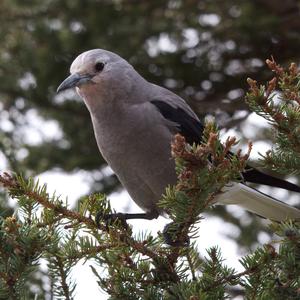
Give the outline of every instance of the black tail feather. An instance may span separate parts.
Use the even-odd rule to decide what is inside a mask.
[[[284,180],[268,175],[253,168],[249,168],[242,174],[245,181],[248,182],[270,186],[285,189],[289,191],[292,191],[300,193],[300,187],[294,184]]]

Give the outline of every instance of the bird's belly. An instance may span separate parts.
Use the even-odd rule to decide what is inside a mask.
[[[99,148],[103,156],[116,174],[136,204],[146,211],[154,211],[161,212],[156,205],[167,186],[176,183],[175,163],[171,156],[171,140],[165,139],[161,139],[161,143],[154,143],[151,135],[145,136],[140,141],[137,134],[133,134],[125,136],[111,136],[108,141],[98,141]]]

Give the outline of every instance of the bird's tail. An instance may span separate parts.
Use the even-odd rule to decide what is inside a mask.
[[[242,173],[245,181],[247,182],[265,185],[281,188],[287,190],[296,192],[300,193],[300,187],[297,185],[287,181],[264,173],[254,168],[248,168]]]
[[[239,206],[251,212],[268,219],[275,221],[283,221],[287,219],[300,220],[300,210],[282,202],[260,192],[256,190],[241,183],[235,183],[228,187],[224,188],[224,192],[217,196],[215,200],[220,204],[234,204]]]

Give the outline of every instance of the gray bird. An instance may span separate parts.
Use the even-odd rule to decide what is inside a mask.
[[[196,115],[184,100],[169,90],[151,83],[146,80],[125,60],[116,54],[102,49],[95,49],[80,54],[73,62],[70,69],[71,75],[63,81],[56,91],[58,92],[75,87],[78,93],[84,101],[90,113],[98,146],[101,153],[137,205],[143,209],[146,213],[132,214],[122,214],[123,218],[128,219],[142,218],[149,219],[156,218],[163,213],[157,204],[167,185],[176,183],[175,163],[171,157],[170,144],[176,132],[182,134],[190,144],[194,143],[200,143],[203,126]],[[300,187],[288,182],[265,174],[255,169],[250,169],[242,174],[245,183],[234,183],[224,189],[225,192],[216,197],[215,202],[221,204],[236,204],[251,212],[272,220],[281,221],[287,218],[300,219],[300,210],[268,196],[246,185],[249,182],[282,188],[291,191],[300,192]]]

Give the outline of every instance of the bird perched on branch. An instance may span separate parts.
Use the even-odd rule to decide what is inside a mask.
[[[171,156],[170,146],[174,135],[178,133],[182,134],[188,143],[201,143],[203,126],[196,115],[184,100],[169,90],[151,83],[146,80],[125,60],[116,54],[102,49],[95,49],[80,54],[73,62],[70,69],[71,75],[63,81],[58,88],[57,92],[76,87],[77,92],[83,99],[90,113],[98,146],[101,153],[137,205],[143,209],[146,213],[128,214],[117,214],[117,218],[132,219],[140,218],[151,219],[156,218],[163,213],[157,204],[167,185],[176,183],[175,163]],[[236,183],[229,187],[215,199],[218,204],[236,204],[251,212],[272,220],[281,221],[287,218],[300,219],[300,210],[268,196],[248,186],[247,182],[282,188],[291,191],[300,192],[300,187],[288,182],[265,174],[255,169],[251,169],[241,175],[245,178],[243,183]]]

